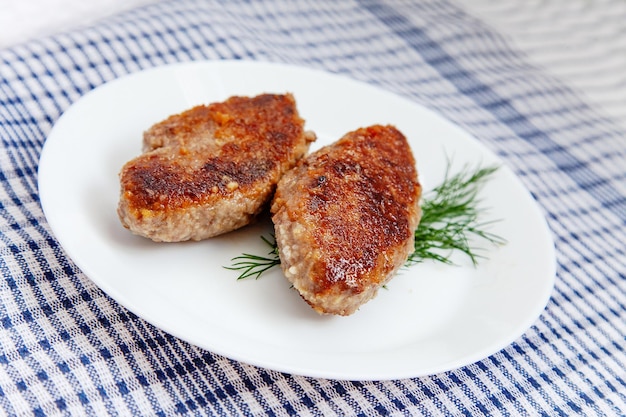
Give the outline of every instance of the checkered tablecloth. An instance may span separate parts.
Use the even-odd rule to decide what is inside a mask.
[[[162,1],[114,15],[89,26],[0,48],[0,414],[15,415],[493,415],[626,415],[626,121],[620,117],[625,106],[626,11],[621,1],[585,2],[528,2],[524,8],[511,1],[465,5],[461,2],[384,0],[256,1]],[[387,89],[433,110],[465,129],[494,152],[517,174],[541,207],[555,238],[558,268],[554,293],[543,314],[525,334],[505,349],[475,364],[437,375],[392,381],[340,381],[294,376],[239,363],[176,339],[118,305],[90,281],[65,254],[47,224],[40,205],[37,184],[38,161],[45,139],[62,113],[87,92],[122,75],[168,63],[223,59],[244,59],[286,63],[338,73]]]

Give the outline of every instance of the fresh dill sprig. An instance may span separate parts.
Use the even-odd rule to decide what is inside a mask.
[[[274,234],[269,239],[262,235],[261,238],[271,249],[267,254],[267,256],[260,256],[246,253],[231,259],[232,265],[224,268],[231,270],[242,271],[238,277],[237,280],[253,277],[257,279],[266,271],[280,264],[280,259],[278,253],[278,248]]]
[[[426,260],[432,260],[448,264],[453,264],[450,258],[451,252],[458,251],[468,256],[475,266],[481,256],[477,253],[478,249],[474,245],[476,239],[481,239],[495,245],[507,243],[504,239],[485,230],[492,222],[480,222],[479,218],[485,209],[479,207],[478,193],[488,178],[497,171],[498,167],[472,168],[466,165],[463,169],[454,175],[450,175],[451,160],[448,164],[443,182],[422,197],[421,205],[422,215],[419,225],[415,233],[415,249],[404,265],[411,266]],[[250,277],[258,278],[266,271],[280,264],[277,245],[274,234],[270,238],[260,237],[271,248],[266,257],[245,253],[230,260],[235,263],[225,269],[241,271],[238,280]]]
[[[493,222],[479,222],[479,218],[484,210],[479,207],[478,193],[485,182],[499,167],[493,166],[482,168],[472,168],[466,165],[463,169],[454,175],[449,174],[451,164],[449,161],[443,182],[428,193],[422,199],[422,217],[415,233],[415,251],[409,256],[406,265],[410,266],[428,259],[451,264],[450,253],[457,250],[468,256],[475,266],[480,256],[474,246],[474,241],[478,238],[496,245],[505,244],[504,239],[484,229]]]

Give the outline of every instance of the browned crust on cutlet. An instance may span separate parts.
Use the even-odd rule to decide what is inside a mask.
[[[295,101],[292,95],[263,94],[255,97],[232,97],[224,102],[198,106],[156,124],[144,133],[144,153],[124,166],[120,174],[122,192],[118,211],[123,224],[134,232],[158,241],[199,240],[229,231],[247,224],[255,217],[270,198],[281,175],[305,154],[314,135],[304,131],[304,122],[297,113]]]
[[[374,296],[377,290],[389,280],[413,250],[414,234],[420,215],[418,203],[421,191],[413,156],[405,137],[395,127],[376,125],[348,133],[338,141],[302,159],[297,166],[281,179],[271,208],[276,228],[276,234],[282,266],[286,276],[309,304],[320,313],[348,315]]]

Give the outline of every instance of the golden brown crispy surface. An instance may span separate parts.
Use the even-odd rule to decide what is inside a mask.
[[[414,159],[405,137],[395,127],[375,125],[349,133],[332,145],[321,149],[305,158],[281,179],[272,206],[282,265],[288,278],[314,308],[324,313],[349,314],[374,295],[377,289],[386,282],[405,261],[413,246],[414,232],[420,216],[418,204],[421,188],[418,182]]]
[[[134,232],[158,240],[173,240],[200,239],[231,230],[249,222],[269,199],[280,176],[305,153],[314,136],[304,131],[304,122],[298,115],[294,98],[290,94],[282,95],[265,94],[255,97],[232,97],[224,102],[195,107],[180,114],[172,116],[150,128],[144,135],[144,153],[124,166],[120,175],[121,188],[120,215],[122,222]],[[215,222],[215,230],[183,233],[177,238],[175,228],[193,227],[182,222],[186,217],[190,221]],[[212,219],[208,212],[216,204],[242,218],[234,223],[229,220],[222,222],[224,227],[219,227],[220,218]],[[159,224],[163,224],[168,236],[161,236],[158,230]],[[232,208],[225,205],[228,200],[232,200]],[[217,217],[229,215],[219,211]],[[204,208],[203,214],[197,211]]]

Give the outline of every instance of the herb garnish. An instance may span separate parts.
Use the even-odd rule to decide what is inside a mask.
[[[261,238],[271,249],[265,257],[246,253],[231,259],[231,262],[235,262],[229,267],[225,267],[226,269],[242,271],[238,277],[238,280],[254,276],[257,280],[262,273],[280,264],[280,259],[278,253],[278,248],[274,234],[269,239],[262,235]]]
[[[479,218],[484,210],[478,207],[477,195],[485,181],[497,170],[497,165],[484,168],[472,168],[466,165],[462,170],[454,175],[450,176],[450,162],[449,162],[443,182],[421,198],[422,217],[415,233],[415,251],[409,257],[406,264],[408,266],[430,259],[448,264],[452,263],[449,257],[450,253],[457,250],[467,255],[475,266],[481,256],[476,252],[480,249],[472,247],[473,238],[483,239],[492,244],[499,245],[506,243],[505,239],[486,231],[485,227],[494,222],[479,222]]]
[[[472,168],[466,165],[456,174],[450,175],[451,162],[449,160],[443,183],[421,197],[422,216],[415,234],[415,250],[408,258],[404,266],[411,266],[426,260],[432,260],[448,264],[453,264],[450,258],[451,252],[458,251],[468,256],[475,266],[481,256],[476,252],[480,250],[472,245],[477,237],[495,245],[507,243],[504,239],[485,230],[492,222],[480,222],[479,218],[483,211],[478,205],[477,195],[484,183],[499,167],[493,166],[482,168]],[[257,279],[266,271],[280,264],[278,249],[274,235],[269,238],[260,237],[271,248],[265,257],[246,253],[231,259],[233,263],[225,269],[241,271],[237,280],[252,277]]]

